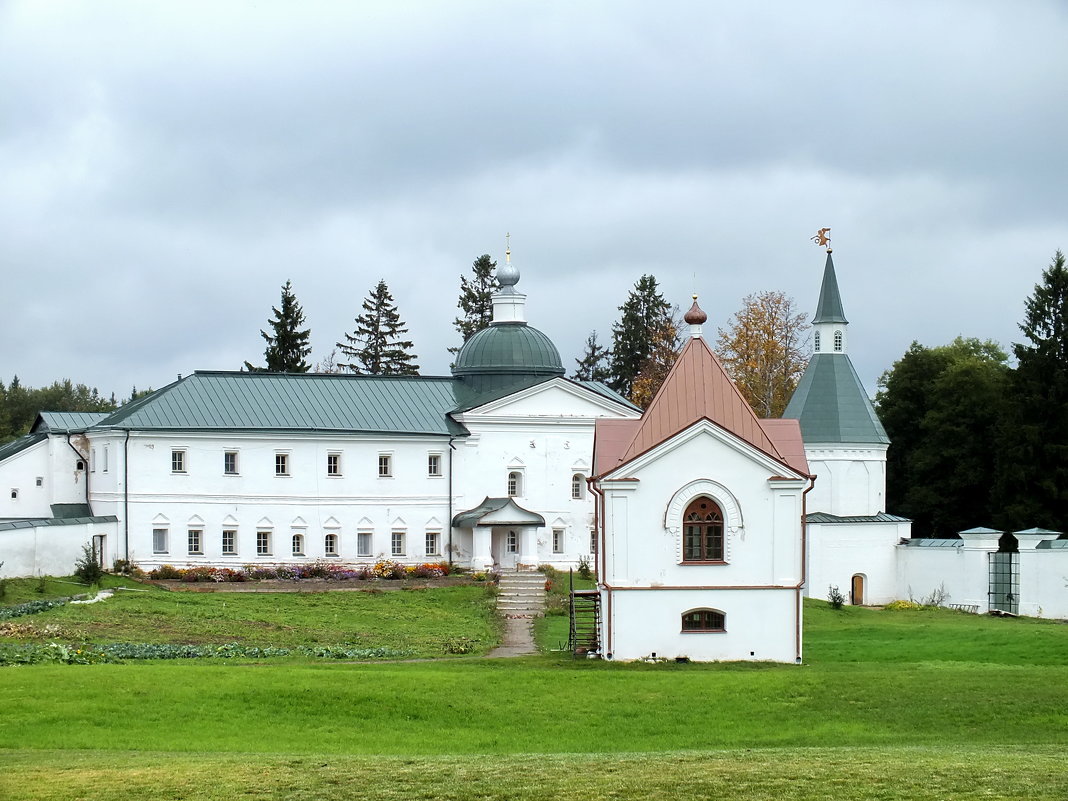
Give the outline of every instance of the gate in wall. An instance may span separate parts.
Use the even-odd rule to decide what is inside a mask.
[[[989,554],[989,582],[988,601],[990,610],[998,610],[1018,615],[1019,605],[1019,552],[999,551]]]

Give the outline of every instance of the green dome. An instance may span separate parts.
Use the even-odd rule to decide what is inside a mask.
[[[545,334],[523,322],[505,322],[492,324],[471,337],[461,348],[452,371],[456,376],[490,375],[541,375],[546,376],[563,375],[565,371],[556,347]]]

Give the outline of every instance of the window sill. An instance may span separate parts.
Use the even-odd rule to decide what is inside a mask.
[[[236,477],[240,476],[240,473],[224,473],[223,475],[226,477]]]
[[[726,633],[726,629],[684,629],[679,632],[682,634],[690,634],[713,633]]]
[[[341,474],[326,474],[325,478],[330,479],[340,479],[345,477]]]
[[[684,561],[677,563],[680,566],[708,566],[712,565],[719,566],[724,566],[730,564],[724,560],[708,560],[700,561],[693,560],[689,561]]]

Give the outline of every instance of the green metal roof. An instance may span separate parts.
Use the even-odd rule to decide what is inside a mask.
[[[1053,550],[1068,549],[1068,540],[1060,539],[1055,540],[1048,540],[1040,542],[1037,546],[1037,549],[1041,549],[1045,550],[1048,549]]]
[[[117,517],[113,515],[90,516],[75,518],[47,519],[28,519],[4,522],[0,523],[0,530],[7,530],[29,528],[44,526],[59,526],[85,524],[112,523],[117,522]]]
[[[387,376],[222,372],[197,372],[117,410],[98,424],[95,429],[178,430],[247,430],[399,433],[404,434],[465,435],[467,430],[446,415],[457,406],[452,377]]]
[[[83,432],[108,416],[108,412],[65,412],[41,411],[30,430],[34,432],[65,433],[78,433]]]
[[[455,376],[502,374],[531,376],[536,375],[557,376],[565,373],[559,354],[554,344],[544,333],[522,322],[494,323],[471,336],[461,348],[452,371]]]
[[[50,507],[53,518],[60,519],[82,518],[92,516],[92,512],[88,503],[64,503],[62,504],[51,504]]]
[[[825,323],[849,323],[845,316],[831,255],[828,251],[825,267],[824,276],[816,312],[812,324]]]
[[[910,522],[908,518],[886,513],[880,513],[872,515],[839,516],[823,512],[809,513],[805,519],[807,523],[844,524],[861,523]]]
[[[805,443],[866,443],[889,444],[889,439],[864,390],[861,382],[847,354],[842,353],[818,353],[813,355],[782,417],[799,420]]]
[[[964,543],[962,539],[940,538],[912,538],[905,541],[904,544],[910,547],[941,548],[958,548],[963,547]]]
[[[13,441],[0,446],[0,462],[38,443],[43,441],[47,438],[47,434],[41,433],[32,433],[23,436]]]

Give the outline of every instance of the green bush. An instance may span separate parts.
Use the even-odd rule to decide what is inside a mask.
[[[94,585],[98,584],[104,575],[104,571],[99,562],[94,549],[91,543],[86,543],[82,548],[82,556],[76,561],[75,566],[74,575],[87,585]]]
[[[836,610],[841,610],[845,602],[845,597],[840,590],[838,586],[829,586],[828,599],[832,608]]]

